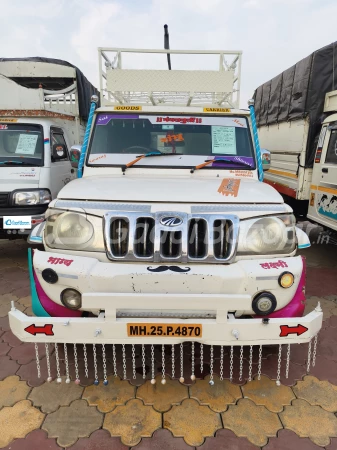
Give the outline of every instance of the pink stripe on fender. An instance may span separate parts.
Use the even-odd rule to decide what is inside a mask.
[[[306,300],[305,293],[306,268],[306,267],[305,259],[302,255],[302,262],[303,266],[302,273],[297,289],[293,298],[287,306],[266,316],[254,316],[256,317],[279,318],[302,317],[304,312]]]
[[[77,311],[69,309],[56,303],[49,298],[43,289],[36,275],[35,270],[33,270],[37,294],[41,304],[47,313],[52,317],[79,317],[82,315],[82,311]]]

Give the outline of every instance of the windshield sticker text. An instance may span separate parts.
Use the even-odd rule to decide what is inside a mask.
[[[264,269],[279,268],[283,268],[288,267],[287,263],[284,261],[280,260],[276,262],[262,263],[259,265]]]
[[[238,179],[223,179],[220,186],[218,190],[219,193],[225,196],[232,196],[237,197],[240,185],[240,180]]]
[[[2,129],[3,130],[7,130],[8,129],[8,125],[1,125],[0,123],[0,131]]]
[[[156,120],[157,123],[164,122],[173,122],[185,124],[188,123],[192,123],[201,124],[202,122],[202,118],[192,117],[157,117]]]
[[[100,114],[98,117],[96,124],[99,125],[105,125],[109,124],[111,120],[132,120],[139,119],[139,115],[131,114]]]
[[[89,163],[92,163],[98,160],[106,158],[106,154],[104,154],[102,155],[97,157],[89,161]]]
[[[245,127],[245,124],[244,124],[237,119],[234,119],[233,122],[241,127]]]
[[[64,258],[49,257],[48,261],[47,262],[51,264],[63,264],[67,266],[70,266],[72,264],[73,260],[64,259]]]

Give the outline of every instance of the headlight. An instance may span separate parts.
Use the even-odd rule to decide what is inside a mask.
[[[46,245],[51,248],[75,250],[100,251],[104,251],[104,247],[102,227],[102,219],[97,217],[90,216],[90,218],[83,214],[75,212],[57,212],[53,214],[50,210],[47,215],[47,222],[45,228],[45,232],[44,236]]]
[[[16,191],[13,195],[13,201],[15,205],[25,206],[30,205],[36,205],[47,204],[51,202],[51,195],[49,191],[45,189],[39,189],[41,190],[23,191]]]
[[[240,228],[237,254],[242,255],[261,254],[259,255],[278,254],[287,254],[292,252],[295,248],[296,241],[295,226],[295,219],[293,215],[280,215],[240,221]]]
[[[70,309],[75,310],[77,310],[81,308],[82,304],[82,300],[81,293],[74,289],[69,289],[69,288],[62,291],[61,296],[61,301],[63,305]]]

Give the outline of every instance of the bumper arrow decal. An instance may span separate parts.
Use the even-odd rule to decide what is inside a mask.
[[[280,337],[284,337],[289,335],[290,334],[297,334],[298,337],[307,331],[308,331],[308,328],[302,325],[298,324],[297,326],[291,327],[287,325],[281,325],[280,328],[281,330]]]
[[[44,334],[48,336],[53,336],[54,334],[53,329],[53,325],[51,324],[47,324],[43,326],[35,326],[35,324],[32,324],[24,329],[26,332],[32,335],[36,336],[36,334]]]

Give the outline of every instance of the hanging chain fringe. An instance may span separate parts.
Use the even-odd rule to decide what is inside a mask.
[[[185,370],[184,363],[190,362],[190,373],[189,378],[193,382],[198,378],[203,377],[206,368],[205,361],[205,355],[209,348],[209,385],[214,386],[214,367],[217,362],[219,378],[222,382],[226,377],[225,364],[228,360],[229,370],[228,377],[231,383],[236,378],[239,382],[252,381],[255,373],[257,374],[256,379],[261,380],[262,371],[263,345],[258,345],[254,352],[254,345],[245,346],[250,350],[248,356],[243,345],[238,346],[238,354],[234,352],[234,346],[229,347],[200,344],[192,343],[181,343],[178,348],[174,345],[132,344],[113,344],[109,349],[103,344],[93,344],[92,349],[94,385],[99,385],[99,376],[98,363],[102,358],[103,380],[103,385],[108,385],[108,374],[111,373],[115,377],[121,376],[124,381],[128,379],[127,367],[130,367],[132,380],[137,378],[137,364],[136,356],[140,355],[141,363],[140,372],[144,380],[149,376],[152,385],[156,384],[156,376],[157,372],[155,351],[160,351],[161,373],[160,378],[163,385],[167,384],[166,360],[168,354],[171,361],[171,379],[178,377],[181,383],[185,383]],[[54,353],[49,343],[45,344],[45,358],[40,359],[38,343],[34,343],[38,379],[41,377],[41,364],[46,364],[47,374],[47,381],[51,382],[55,376],[57,384],[62,382],[61,375],[65,375],[65,382],[70,383],[72,378],[76,384],[80,384],[80,371],[79,366],[84,363],[84,376],[89,379],[90,366],[88,356],[90,346],[86,344],[73,344],[73,364],[69,352],[69,344],[53,344]],[[276,385],[280,387],[281,379],[282,354],[285,361],[284,376],[288,380],[290,370],[291,344],[278,344],[277,369],[275,376]],[[311,367],[315,367],[317,351],[318,334],[309,341],[306,368],[308,374]],[[118,354],[122,353],[122,374],[118,373]],[[60,345],[63,349],[64,355],[64,364],[61,374],[60,353]],[[191,352],[189,357],[184,362],[185,352],[189,347]],[[83,345],[83,358],[78,352],[78,348]],[[215,355],[215,347],[220,348],[220,357]],[[150,365],[146,365],[146,358],[150,354]],[[238,361],[238,372],[235,373],[235,361]],[[248,362],[248,371],[244,373],[244,365]],[[131,359],[127,354],[131,346]],[[52,367],[56,367],[56,374],[53,374]],[[112,357],[108,355],[112,349]],[[254,362],[254,355],[258,357]]]

